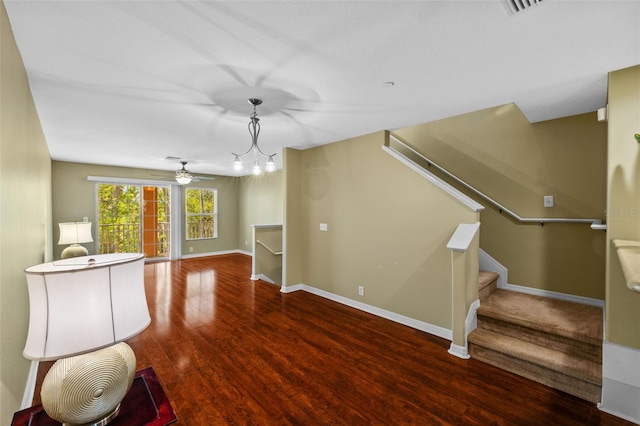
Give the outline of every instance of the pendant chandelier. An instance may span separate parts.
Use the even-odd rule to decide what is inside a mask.
[[[260,126],[259,119],[257,116],[256,107],[262,103],[262,99],[251,98],[247,100],[253,107],[253,112],[250,116],[250,121],[248,125],[248,129],[252,139],[252,143],[250,148],[245,153],[241,154],[232,153],[235,157],[233,167],[235,171],[239,171],[243,170],[243,164],[241,158],[253,152],[253,159],[254,163],[252,169],[252,173],[259,176],[262,172],[262,168],[260,164],[260,159],[266,159],[265,168],[266,172],[271,172],[275,171],[275,164],[272,158],[276,155],[275,153],[270,155],[264,153],[258,146],[258,138],[260,131]]]

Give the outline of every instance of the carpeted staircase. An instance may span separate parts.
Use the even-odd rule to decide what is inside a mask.
[[[500,289],[496,288],[497,273],[481,272],[479,279],[479,296],[481,304],[477,312],[478,326],[469,336],[469,350],[471,357],[568,393],[591,402],[599,402],[601,398],[602,370],[602,309],[598,307]]]

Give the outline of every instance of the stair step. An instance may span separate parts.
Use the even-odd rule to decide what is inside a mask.
[[[592,402],[600,402],[602,369],[601,364],[574,355],[570,355],[547,347],[528,342],[509,336],[478,328],[469,335],[469,348],[471,356],[476,359],[573,395]]]
[[[483,300],[492,292],[497,289],[497,279],[499,278],[499,274],[489,271],[479,271],[478,286],[478,294],[481,301]]]
[[[498,289],[493,292],[482,302],[477,312],[479,323],[482,321],[482,317],[500,322],[514,324],[525,329],[529,329],[567,339],[572,339],[576,341],[601,347],[602,343],[602,309],[599,307],[505,290]]]
[[[547,347],[569,355],[577,356],[595,362],[602,363],[602,346],[567,338],[564,337],[502,321],[489,317],[478,315],[478,329],[480,329],[519,339],[529,343]]]

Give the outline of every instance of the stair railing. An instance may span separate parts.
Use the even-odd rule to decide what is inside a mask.
[[[284,253],[282,251],[278,251],[278,252],[275,251],[267,245],[260,240],[256,240],[256,243],[262,246],[272,254],[275,256],[280,256]]]
[[[421,153],[416,150],[398,137],[390,133],[389,138],[385,145],[389,149],[395,152],[395,153],[408,159],[404,154],[393,147],[391,141],[392,140],[404,149],[408,150],[413,154],[419,157],[426,162],[428,166],[434,168],[452,180],[461,185],[485,200],[497,208],[500,213],[505,213],[520,223],[538,223],[542,226],[546,223],[581,223],[590,224],[591,228],[595,230],[606,230],[606,224],[603,224],[601,219],[581,218],[562,218],[522,217],[466,182],[456,176]]]

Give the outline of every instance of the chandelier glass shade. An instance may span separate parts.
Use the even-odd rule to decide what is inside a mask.
[[[252,139],[252,143],[249,149],[242,154],[232,153],[235,157],[233,167],[235,171],[242,171],[244,168],[242,157],[253,154],[253,160],[252,173],[259,176],[262,172],[261,160],[267,160],[264,164],[264,169],[268,172],[273,172],[276,168],[273,158],[276,154],[265,154],[258,145],[258,138],[260,131],[260,120],[257,115],[256,107],[262,103],[262,100],[255,98],[251,98],[247,100],[253,107],[253,111],[250,117],[250,121],[248,125],[248,129]]]

